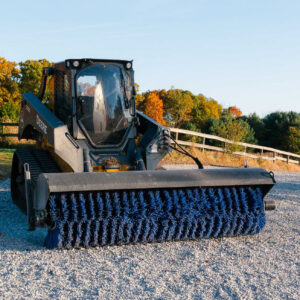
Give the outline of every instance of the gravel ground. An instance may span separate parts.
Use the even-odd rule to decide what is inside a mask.
[[[47,250],[41,246],[45,236],[45,230],[40,229],[33,232],[26,231],[26,217],[11,203],[8,180],[0,182],[0,299],[43,299],[48,298],[71,299],[89,299],[93,298],[110,299],[134,299],[143,298],[166,299],[211,299],[215,298],[230,299],[300,299],[300,264],[299,260],[300,246],[300,173],[290,173],[276,172],[277,185],[267,197],[277,200],[278,209],[267,213],[267,224],[264,231],[256,236],[216,239],[169,243],[98,248],[93,249],[53,251]]]

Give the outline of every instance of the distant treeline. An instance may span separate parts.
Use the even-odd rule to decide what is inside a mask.
[[[234,141],[240,141],[267,146],[300,154],[300,113],[294,112],[276,112],[269,114],[262,119],[255,113],[247,116],[243,115],[241,110],[235,106],[224,108],[214,99],[205,96],[201,94],[195,95],[189,91],[179,89],[159,90],[148,91],[144,93],[139,93],[139,86],[135,84],[137,93],[136,98],[137,108],[160,123],[169,126],[216,135],[227,138]],[[30,91],[36,93],[38,92],[43,68],[53,64],[45,59],[41,60],[28,60],[19,63],[7,61],[4,57],[0,57],[0,121],[18,121],[20,108],[21,95]]]
[[[255,113],[245,116],[240,109],[235,106],[224,108],[214,99],[206,97],[203,94],[195,95],[189,91],[178,89],[172,89],[168,90],[155,90],[137,94],[137,108],[159,122],[168,126],[206,133],[215,135],[239,142],[243,142],[262,145],[287,151],[300,154],[300,113],[294,112],[274,112],[261,118]],[[136,88],[138,92],[138,84]]]

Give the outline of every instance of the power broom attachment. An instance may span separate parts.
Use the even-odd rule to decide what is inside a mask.
[[[39,176],[34,196],[34,203],[37,225],[48,224],[49,228],[44,244],[48,248],[72,248],[170,241],[187,240],[201,238],[213,238],[229,236],[250,235],[258,233],[265,227],[265,211],[263,198],[275,183],[273,175],[262,169],[201,169],[203,170],[159,171],[140,171],[105,173],[44,173]]]

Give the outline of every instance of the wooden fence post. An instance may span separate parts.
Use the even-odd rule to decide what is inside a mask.
[[[203,145],[202,152],[206,151],[205,150],[205,137],[203,137],[203,144],[202,142]]]

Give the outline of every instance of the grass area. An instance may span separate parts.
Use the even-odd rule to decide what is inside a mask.
[[[12,160],[13,154],[15,150],[16,149],[11,148],[7,149],[8,148],[0,148],[0,164],[5,165],[10,165]]]
[[[2,180],[10,177],[11,170],[11,166],[13,154],[15,150],[16,149],[11,148],[7,149],[8,148],[0,148],[0,180]]]

